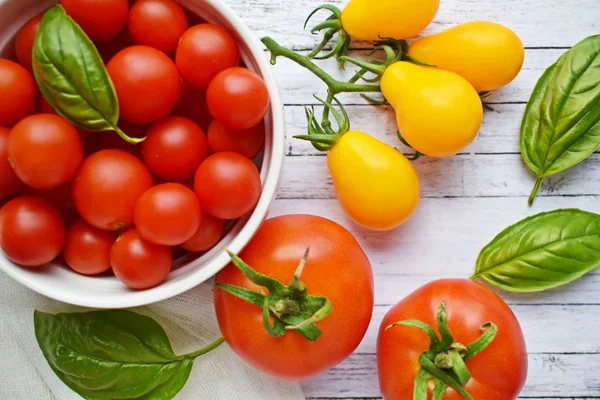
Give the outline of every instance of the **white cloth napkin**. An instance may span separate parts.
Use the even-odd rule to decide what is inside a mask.
[[[0,399],[21,400],[81,400],[80,396],[73,392],[55,376],[41,353],[34,335],[33,318],[34,309],[52,313],[59,312],[84,311],[85,309],[67,305],[51,300],[26,288],[0,272]],[[304,400],[300,385],[276,380],[254,370],[235,355],[227,345],[223,344],[215,350],[196,359],[190,378],[182,391],[175,397],[179,400]],[[156,319],[166,331],[177,355],[193,351],[219,338],[219,331],[214,312],[211,286],[205,284],[172,299],[146,307],[131,309]]]

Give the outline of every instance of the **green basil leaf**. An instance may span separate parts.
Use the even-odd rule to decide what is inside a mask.
[[[576,280],[600,265],[600,215],[574,209],[565,209],[539,214],[525,219],[506,229],[481,251],[477,261],[475,274],[471,279],[482,278],[496,287],[513,292],[537,292],[560,286]]]
[[[33,46],[32,59],[34,75],[41,92],[50,105],[63,117],[74,125],[94,132],[105,131],[115,131],[125,140],[131,143],[138,143],[144,139],[130,138],[116,126],[119,119],[119,103],[113,83],[95,46],[79,26],[68,16],[60,5],[55,5],[44,14]]]
[[[563,171],[583,161],[600,147],[600,34],[585,39],[568,51],[542,75],[533,92],[525,112],[521,128],[521,153],[524,160],[531,170],[537,174],[538,180],[530,198],[531,205],[541,185],[543,178]]]
[[[151,318],[124,310],[109,310],[78,313],[47,314],[36,310],[34,314],[35,334],[40,347],[51,368],[66,385],[86,399],[172,399],[184,386],[190,374],[195,358],[211,350],[222,343],[222,339],[197,352],[182,356],[175,356],[167,335],[161,326]]]

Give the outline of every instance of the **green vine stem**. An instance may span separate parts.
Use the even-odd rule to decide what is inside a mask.
[[[466,346],[455,341],[448,327],[446,305],[443,301],[438,308],[437,315],[437,326],[440,338],[432,327],[420,320],[407,320],[397,322],[386,327],[385,331],[398,326],[406,326],[420,329],[426,333],[430,339],[430,348],[422,353],[419,360],[421,367],[415,379],[413,396],[413,400],[427,400],[429,388],[428,381],[434,380],[433,400],[442,400],[447,387],[452,387],[464,398],[468,400],[474,399],[463,387],[471,380],[471,375],[465,362],[484,350],[494,341],[498,330],[496,325],[491,322],[486,323],[481,327],[482,335],[477,339]]]
[[[326,297],[309,295],[307,286],[300,280],[308,258],[308,249],[301,259],[290,283],[286,285],[268,276],[259,273],[230,251],[226,249],[231,258],[234,265],[253,283],[268,289],[268,294],[259,293],[249,289],[224,283],[214,284],[217,288],[254,305],[261,308],[263,313],[263,324],[266,331],[272,337],[282,337],[290,331],[295,331],[310,341],[315,341],[322,333],[315,323],[324,319],[332,313],[333,307],[330,301]]]
[[[334,95],[342,93],[361,92],[366,93],[381,92],[380,85],[359,84],[341,81],[335,79],[322,69],[312,62],[310,58],[299,54],[282,46],[270,37],[265,37],[260,40],[271,53],[271,64],[275,66],[277,57],[283,57],[288,59],[307,69],[313,73],[326,84],[330,92]]]

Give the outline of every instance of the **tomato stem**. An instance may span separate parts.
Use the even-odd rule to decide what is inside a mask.
[[[339,68],[344,69],[344,63],[341,57],[347,54],[351,43],[351,38],[348,33],[344,30],[341,21],[342,12],[336,7],[330,4],[326,4],[318,7],[309,14],[304,25],[305,30],[310,20],[318,11],[325,10],[332,12],[328,18],[311,29],[311,33],[316,34],[324,30],[326,31],[321,42],[309,53],[307,57],[321,60],[330,58],[336,56]],[[318,55],[333,38],[338,33],[338,37],[331,51],[323,55]]]
[[[307,286],[300,279],[308,258],[308,248],[300,262],[288,286],[270,277],[257,272],[236,255],[226,249],[231,258],[234,265],[253,283],[267,288],[270,293],[256,292],[245,288],[217,282],[216,287],[232,295],[261,308],[263,312],[263,324],[267,333],[273,337],[281,337],[291,330],[296,331],[308,340],[313,341],[317,340],[321,333],[315,323],[329,316],[333,310],[332,304],[326,297],[310,295]]]
[[[315,64],[310,59],[282,46],[270,37],[265,37],[260,40],[271,53],[271,64],[275,66],[277,57],[281,56],[290,60],[307,69],[313,73],[326,84],[330,91],[335,95],[347,92],[381,92],[379,85],[370,85],[350,83],[337,80]]]
[[[438,308],[436,319],[438,331],[441,337],[439,337],[432,327],[420,320],[406,320],[397,322],[386,327],[385,331],[398,326],[416,327],[425,332],[430,337],[430,348],[422,353],[419,359],[421,367],[415,379],[413,400],[428,399],[428,381],[434,379],[434,385],[433,399],[442,400],[446,389],[450,385],[467,400],[473,397],[462,387],[472,378],[465,362],[487,348],[495,339],[497,332],[497,327],[491,322],[486,323],[480,328],[483,333],[478,339],[466,346],[460,343],[455,342],[448,325],[446,307],[443,301]]]

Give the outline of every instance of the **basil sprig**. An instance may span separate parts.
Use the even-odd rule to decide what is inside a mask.
[[[193,366],[194,359],[218,347],[224,341],[221,339],[193,353],[179,356],[175,355],[165,331],[157,322],[150,318],[136,313],[124,310],[107,310],[78,313],[49,314],[38,311],[34,313],[35,334],[40,347],[51,368],[66,385],[85,399],[172,399],[183,387],[187,381]]]
[[[43,17],[34,43],[32,55],[34,75],[41,92],[50,105],[63,117],[76,126],[93,132],[108,131],[115,131],[127,142],[135,144],[144,140],[127,136],[117,125],[119,118],[119,103],[113,83],[95,46],[79,26],[68,16],[59,4],[48,10]]]
[[[482,250],[477,261],[475,273],[472,279],[481,278],[501,289],[513,292],[537,292],[560,286],[571,282],[600,266],[600,215],[575,209],[562,209],[535,215],[525,219],[507,228]]]
[[[568,169],[586,159],[600,147],[600,34],[585,39],[561,56],[557,62],[547,69],[538,82],[527,106],[521,128],[521,139],[520,144],[522,157],[531,170],[539,177],[529,200],[531,205],[535,198],[544,178]]]

